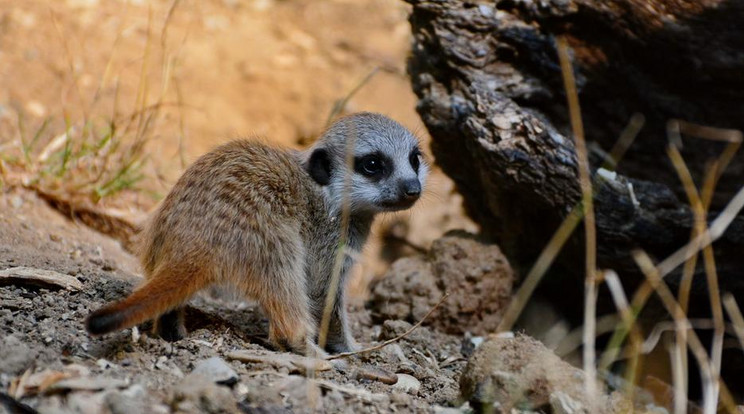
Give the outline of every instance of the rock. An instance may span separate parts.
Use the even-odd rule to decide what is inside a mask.
[[[192,372],[192,374],[199,374],[209,379],[218,384],[231,386],[238,382],[239,378],[237,373],[222,359],[218,357],[213,357],[206,360],[200,361],[196,366]]]
[[[579,402],[573,399],[565,393],[559,391],[551,394],[549,398],[550,404],[554,414],[578,414],[586,412],[586,408]]]
[[[398,381],[398,377],[396,375],[381,368],[373,366],[366,366],[356,369],[354,377],[359,380],[364,380],[377,381],[386,384],[390,385],[394,384]]]
[[[200,413],[219,414],[238,413],[237,402],[228,388],[217,385],[207,378],[197,374],[191,374],[186,377],[173,391],[170,397],[170,403],[174,410],[183,413]]]
[[[421,385],[420,381],[411,375],[399,373],[397,376],[398,377],[397,382],[392,385],[393,389],[415,395],[419,392]]]
[[[486,334],[495,330],[509,301],[514,278],[513,272],[507,260],[498,247],[481,243],[474,236],[464,232],[451,232],[434,242],[428,255],[402,259],[395,262],[384,279],[373,288],[370,301],[370,306],[377,321],[381,322],[387,319],[402,320],[414,323],[421,319],[440,299],[446,291],[450,296],[425,323],[447,333],[462,334],[468,331],[478,334]]]
[[[301,407],[306,408],[303,412],[323,412],[323,396],[319,385],[306,377],[294,375],[290,375],[267,384],[250,387],[240,404],[242,412],[253,413],[289,414],[301,410],[294,410],[288,407],[297,408]]]
[[[32,365],[39,353],[35,346],[30,345],[23,342],[13,335],[9,335],[0,339],[0,372],[18,375]]]
[[[16,285],[27,286],[29,285],[47,288],[65,289],[75,291],[81,290],[83,286],[75,277],[54,271],[28,267],[14,267],[0,271],[0,285]]]
[[[136,384],[122,391],[113,391],[106,394],[104,398],[104,404],[112,414],[142,414],[147,413],[144,401],[146,394],[145,390],[140,384]]]
[[[291,402],[293,407],[302,407],[310,412],[323,412],[323,395],[320,386],[316,383],[304,377],[295,375],[292,375],[279,383],[275,388],[277,393]]]
[[[525,335],[518,335],[514,337],[493,336],[475,350],[463,371],[460,382],[460,389],[462,396],[476,410],[498,404],[507,412],[514,407],[537,410],[550,404],[556,412],[571,413],[577,412],[610,413],[628,412],[633,408],[628,401],[616,394],[606,395],[601,389],[591,398],[586,393],[584,382],[584,373],[561,359],[537,341]]]

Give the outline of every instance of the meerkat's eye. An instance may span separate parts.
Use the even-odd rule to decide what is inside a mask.
[[[421,153],[418,149],[414,149],[410,154],[409,157],[409,161],[414,171],[418,173],[418,172],[420,165]]]
[[[381,175],[384,171],[384,161],[379,155],[375,154],[371,154],[358,158],[355,162],[355,170],[359,173],[368,177],[373,177]]]

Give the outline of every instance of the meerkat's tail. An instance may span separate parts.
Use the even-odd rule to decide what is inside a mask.
[[[205,276],[191,272],[177,273],[170,269],[156,272],[146,283],[123,300],[106,306],[93,312],[86,320],[86,328],[89,333],[95,335],[100,335],[127,328],[154,318],[174,308],[188,300],[191,296],[208,284],[208,280]]]

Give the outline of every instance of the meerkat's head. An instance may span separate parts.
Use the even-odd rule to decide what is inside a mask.
[[[330,201],[335,205],[340,207],[347,202],[352,214],[364,213],[371,214],[402,210],[411,207],[418,199],[422,193],[429,167],[423,159],[417,138],[403,126],[388,117],[379,114],[362,112],[342,118],[331,126],[308,152],[305,163],[307,170],[313,179],[323,187]]]

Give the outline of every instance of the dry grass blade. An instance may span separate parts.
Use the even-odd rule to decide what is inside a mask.
[[[558,228],[538,257],[509,304],[496,331],[501,332],[509,331],[512,327],[521,313],[528,300],[564,245],[583,218],[583,214],[581,210],[581,206],[577,205],[571,211]]]
[[[333,309],[336,303],[338,290],[340,289],[341,275],[347,254],[347,241],[349,228],[350,214],[350,192],[354,158],[354,148],[357,136],[355,126],[352,126],[352,130],[346,145],[346,166],[344,178],[344,188],[341,205],[340,234],[337,250],[328,291],[325,301],[319,331],[318,344],[321,349],[325,347]]]
[[[744,186],[735,195],[704,233],[697,236],[687,244],[676,251],[658,265],[660,278],[666,276],[692,256],[721,237],[728,227],[744,207]]]
[[[359,350],[332,355],[325,358],[328,360],[333,360],[370,352],[381,349],[389,345],[399,341],[407,336],[420,327],[427,318],[449,297],[449,293],[445,293],[442,297],[423,317],[423,318],[405,332],[395,337],[385,341],[377,345]]]
[[[336,117],[343,112],[351,98],[369,82],[377,73],[381,69],[378,65],[370,71],[359,83],[355,85],[349,93],[341,99],[334,102],[334,105],[326,121],[326,126],[329,126]]]
[[[727,409],[732,412],[736,412],[736,406],[722,381],[718,378],[714,378],[711,362],[702,343],[694,330],[688,330],[688,346],[700,367],[704,393],[703,401],[704,407],[704,413],[715,413],[718,405],[718,397],[711,401],[718,394],[717,390],[721,389],[721,399]],[[657,266],[655,266],[648,255],[643,250],[637,250],[632,253],[634,259],[646,277],[651,286],[661,300],[662,304],[673,318],[678,330],[686,329],[690,324],[683,310],[662,278]]]
[[[717,274],[712,246],[708,245],[703,248],[703,257],[708,289],[715,328],[711,353],[712,370],[711,374],[713,387],[710,391],[712,394],[707,401],[718,401],[717,385],[720,372],[725,327]],[[675,145],[670,145],[668,151],[670,158],[682,181],[694,214],[694,227],[692,233],[692,239],[706,230],[706,223],[707,209],[713,194],[716,182],[717,170],[715,166],[707,172],[703,191],[707,198],[704,202],[701,198],[696,189],[691,175],[680,153]],[[687,262],[683,272],[683,277],[680,289],[680,303],[682,310],[686,313],[691,288],[696,256],[692,256]],[[682,352],[686,338],[686,330],[678,332],[678,348],[677,352],[685,370],[686,372],[686,362]],[[738,148],[738,143],[731,144]]]
[[[636,379],[641,360],[642,354],[641,350],[643,341],[640,330],[635,323],[635,317],[624,291],[622,285],[616,272],[612,270],[606,270],[603,275],[603,279],[609,290],[614,303],[620,314],[621,319],[629,334],[629,351],[630,361],[625,373],[625,380],[628,385],[626,392],[631,400],[636,388],[631,385],[636,383]],[[616,358],[618,348],[612,348],[615,350],[614,354],[605,354],[600,362],[600,369],[604,370],[609,366],[609,362],[604,358]]]
[[[744,317],[736,303],[736,301],[733,295],[727,292],[723,297],[723,304],[729,316],[735,332],[738,339],[743,350],[744,348]]]
[[[166,104],[164,99],[172,73],[172,59],[165,59],[161,68],[161,93],[155,102],[148,102],[148,80],[152,68],[150,63],[153,46],[152,12],[147,21],[146,42],[141,62],[139,82],[133,109],[125,115],[119,113],[119,83],[116,78],[113,85],[109,85],[114,73],[118,71],[113,62],[121,40],[124,23],[120,25],[109,55],[91,99],[84,97],[78,81],[80,70],[72,67],[70,46],[55,14],[51,11],[52,21],[69,67],[67,79],[74,94],[76,108],[63,107],[64,130],[60,133],[59,120],[46,119],[32,139],[25,139],[22,110],[18,110],[19,116],[20,156],[7,152],[3,154],[3,181],[12,187],[26,187],[74,209],[84,209],[128,190],[139,191],[147,160],[147,143],[156,133],[156,126],[161,117],[161,110]],[[112,100],[111,116],[99,116],[99,99],[110,96]],[[174,0],[163,28],[162,37],[166,35],[169,20],[179,1]],[[82,113],[81,119],[73,119],[70,115],[73,111]],[[162,38],[163,56],[170,56]],[[113,86],[113,96],[108,90]],[[46,132],[56,127],[57,131]]]
[[[558,37],[557,42],[558,54],[567,98],[579,167],[579,178],[582,195],[582,203],[584,215],[585,243],[586,256],[585,261],[585,296],[583,366],[586,373],[586,381],[587,395],[592,396],[596,395],[595,336],[597,288],[596,278],[597,274],[596,255],[596,231],[593,200],[591,174],[578,96],[572,67],[570,61],[567,40],[563,37]]]
[[[744,137],[741,131],[737,130],[712,127],[696,124],[681,120],[673,120],[672,122],[676,124],[676,129],[679,133],[710,140],[731,143],[741,143]]]

